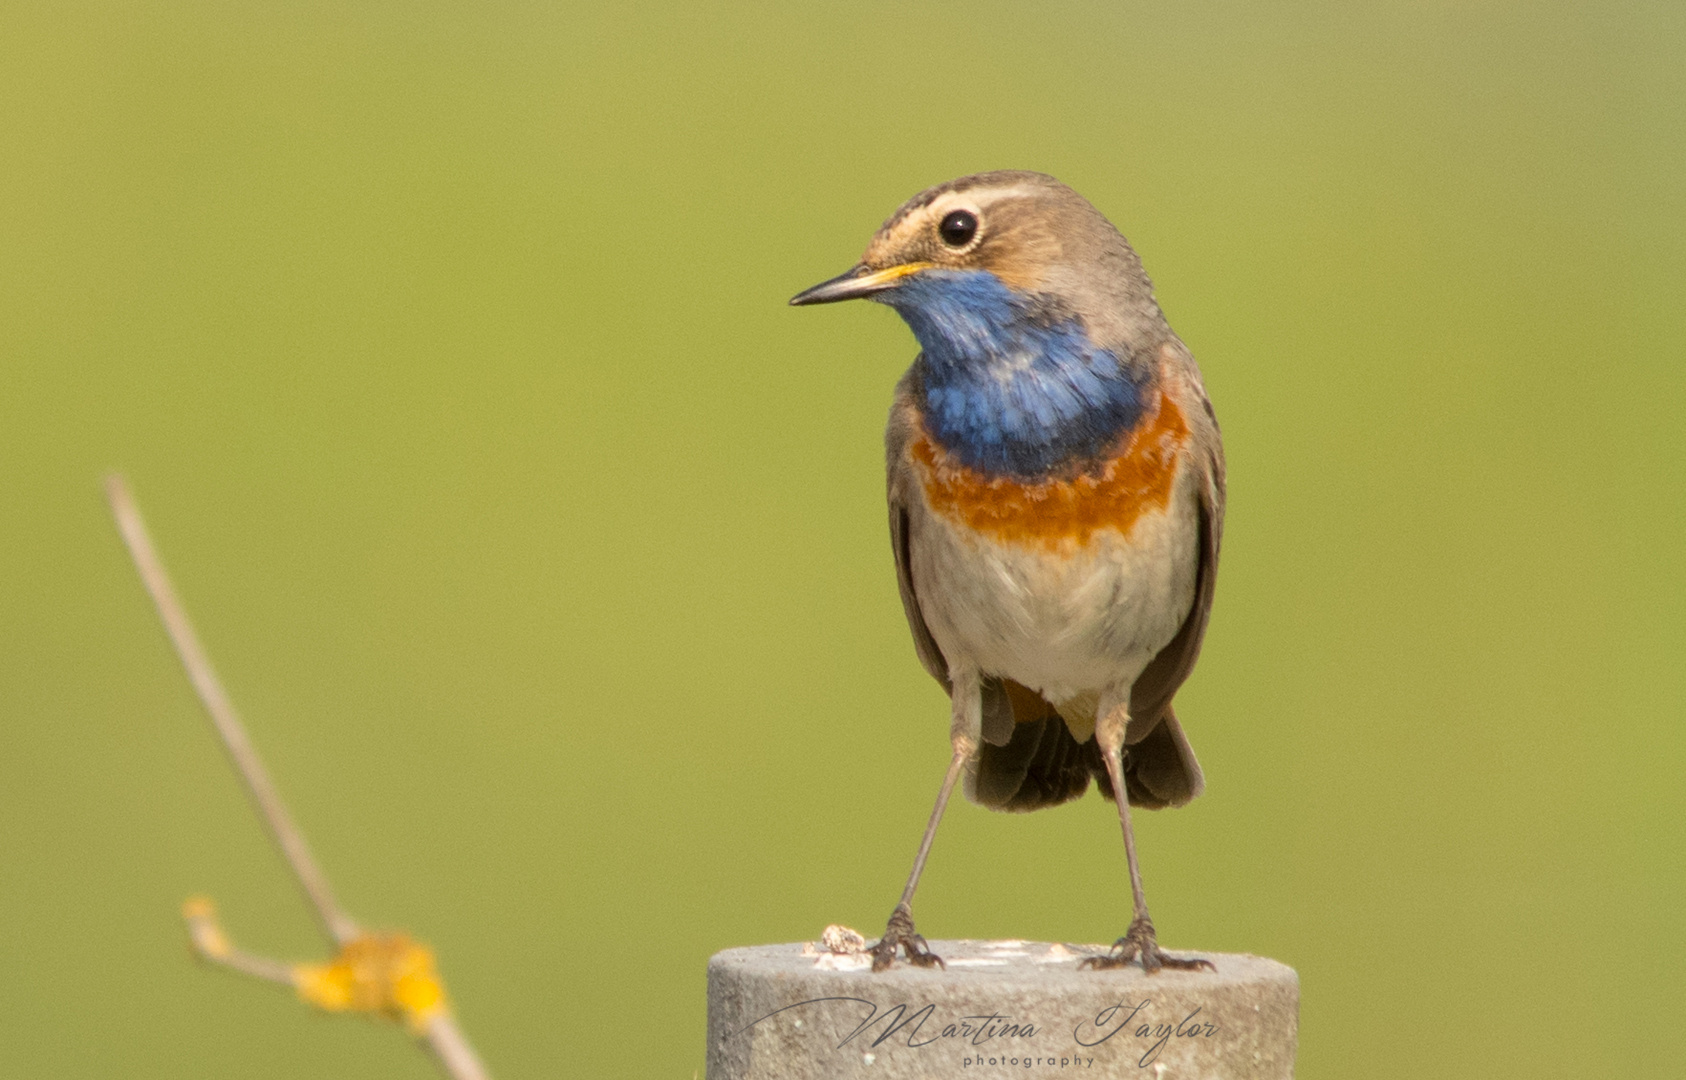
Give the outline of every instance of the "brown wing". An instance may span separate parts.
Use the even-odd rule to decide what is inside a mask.
[[[905,453],[915,425],[914,389],[915,365],[906,372],[898,383],[885,434],[888,517],[899,591],[918,657],[927,671],[952,695],[947,662],[924,620],[913,578],[911,553],[912,527],[908,504],[909,490],[915,480],[907,473],[908,464]]]
[[[1151,786],[1162,789],[1166,803],[1177,806],[1199,794],[1204,787],[1203,775],[1171,706],[1174,695],[1191,672],[1198,657],[1213,600],[1221,538],[1225,491],[1224,465],[1213,418],[1211,446],[1199,448],[1201,480],[1197,494],[1198,559],[1195,595],[1189,612],[1174,638],[1153,658],[1132,687],[1126,744],[1135,747],[1152,743],[1163,760],[1153,772],[1163,772],[1164,780]],[[1202,394],[1201,404],[1210,419],[1211,407]],[[1181,778],[1173,777],[1173,762],[1180,763]]]
[[[1215,508],[1203,497],[1198,509],[1199,559],[1194,600],[1189,612],[1175,636],[1149,663],[1132,687],[1130,703],[1130,730],[1126,742],[1133,743],[1138,732],[1144,737],[1169,710],[1174,695],[1191,672],[1200,650],[1214,594],[1218,552],[1218,527]]]
[[[898,584],[906,618],[913,637],[916,652],[924,668],[952,695],[947,663],[924,620],[912,577],[910,546],[910,525],[907,507],[893,496],[889,503],[889,519],[892,547],[895,559]]]

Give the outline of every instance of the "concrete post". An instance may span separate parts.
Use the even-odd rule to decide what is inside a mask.
[[[708,1080],[812,1080],[859,1077],[880,1080],[976,1077],[1088,1078],[1125,1077],[1170,1080],[1292,1080],[1297,1035],[1298,979],[1291,967],[1247,954],[1199,954],[1214,962],[1218,971],[1078,970],[1081,957],[1106,951],[1100,946],[1061,946],[1029,941],[931,941],[931,949],[947,961],[947,971],[898,965],[877,974],[852,942],[839,951],[811,945],[771,945],[727,950],[712,957],[708,970]]]

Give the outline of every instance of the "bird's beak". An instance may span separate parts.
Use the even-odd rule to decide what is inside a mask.
[[[896,287],[903,278],[929,267],[929,263],[913,262],[875,270],[862,263],[839,276],[816,285],[794,296],[789,302],[793,306],[820,304],[865,297]]]

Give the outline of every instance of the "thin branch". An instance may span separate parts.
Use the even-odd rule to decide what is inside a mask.
[[[221,926],[211,900],[196,896],[185,903],[182,914],[189,930],[190,939],[196,951],[202,958],[259,979],[291,986],[295,984],[294,965],[248,953],[234,946]]]
[[[429,1020],[425,1038],[447,1073],[456,1080],[490,1080],[490,1075],[450,1011],[440,1011]]]
[[[341,946],[359,935],[359,927],[338,905],[328,881],[282,801],[197,636],[154,547],[141,514],[122,476],[113,474],[106,481],[107,496],[119,530],[185,670],[259,812],[330,937]]]
[[[326,933],[340,947],[342,959],[370,939],[338,904],[327,877],[316,862],[301,831],[290,816],[206,654],[154,548],[138,508],[122,476],[112,474],[106,481],[107,495],[116,523],[178,656],[257,809],[315,911]],[[247,953],[234,947],[220,926],[210,901],[190,900],[183,911],[195,949],[206,959],[260,979],[298,986],[303,968]],[[413,1016],[425,1024],[421,1033],[446,1073],[455,1080],[490,1080],[489,1074],[448,1008],[436,980],[429,983],[438,1003]],[[431,953],[425,953],[431,980]]]

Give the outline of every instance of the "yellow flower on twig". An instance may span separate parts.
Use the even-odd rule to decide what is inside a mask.
[[[300,964],[293,967],[293,982],[301,999],[325,1010],[365,1012],[403,1020],[413,1033],[424,1031],[429,1021],[446,1007],[443,985],[437,973],[433,951],[401,933],[363,935],[345,944],[333,961],[326,964]]]

